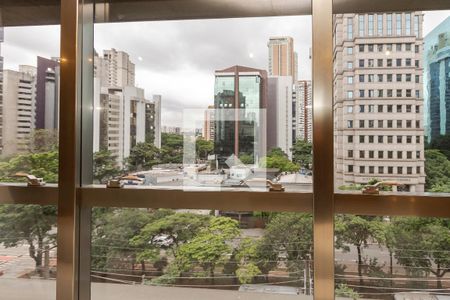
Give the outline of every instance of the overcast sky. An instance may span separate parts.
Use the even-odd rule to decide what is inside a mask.
[[[290,36],[294,38],[294,47],[299,59],[299,79],[311,79],[311,62],[309,58],[309,50],[311,46],[311,16],[301,16],[299,17],[279,17],[261,18],[150,22],[105,24],[95,25],[95,48],[99,53],[105,49],[115,48],[129,53],[132,61],[136,64],[136,85],[145,89],[146,96],[150,99],[152,94],[162,94],[162,124],[169,126],[182,126],[182,109],[203,109],[212,104],[214,97],[214,70],[221,69],[238,64],[267,70],[268,60],[268,52],[267,43],[270,36]],[[59,55],[59,26],[38,26],[23,28],[5,28],[5,40],[2,46],[5,69],[17,69],[19,64],[36,65],[36,56],[50,57]],[[427,33],[450,15],[449,11],[425,13],[424,33]]]

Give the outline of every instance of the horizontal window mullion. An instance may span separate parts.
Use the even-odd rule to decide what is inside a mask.
[[[450,218],[450,197],[446,196],[440,196],[435,194],[425,195],[373,195],[351,194],[334,194],[335,204],[335,213],[367,215],[400,216],[440,217]]]
[[[404,11],[410,11],[441,10],[450,9],[450,3],[446,0],[434,0],[417,2],[408,0],[396,0],[398,1],[382,0],[375,1],[369,0],[333,0],[333,13],[338,14],[346,13],[381,12]]]
[[[58,199],[58,189],[57,185],[51,185],[40,187],[29,187],[24,184],[17,184],[13,185],[8,185],[0,186],[0,204],[28,204],[51,205],[57,205]]]
[[[80,191],[82,205],[85,207],[93,207],[97,206],[106,207],[130,207],[153,208],[192,209],[213,209],[243,211],[287,211],[312,212],[312,193],[261,192],[242,192],[192,191],[152,189],[132,188],[111,189],[91,187],[82,187]]]

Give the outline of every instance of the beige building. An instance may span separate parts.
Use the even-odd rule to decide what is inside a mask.
[[[26,66],[20,65],[19,71],[7,70],[3,70],[3,100],[1,122],[1,134],[2,156],[7,156],[28,151],[30,135],[35,127],[36,91],[36,68],[31,66]]]
[[[295,112],[295,116],[293,119],[293,125],[295,129],[295,140],[303,140],[312,143],[312,84],[311,80],[300,80],[295,83],[294,88]]]
[[[297,54],[294,50],[294,43],[292,37],[271,37],[268,42],[269,58],[269,64],[268,68],[269,72],[268,76],[292,76],[294,83],[297,78],[298,67]]]
[[[335,187],[357,183],[366,183],[372,178],[395,181],[402,185],[399,189],[407,191],[424,192],[425,175],[424,162],[423,93],[422,82],[423,71],[422,58],[423,45],[422,30],[423,14],[419,11],[402,13],[362,14],[345,14],[336,15],[334,21],[335,38],[334,43],[334,103],[335,125]]]
[[[215,135],[215,113],[214,106],[210,105],[206,111],[205,109],[204,116],[204,123],[202,131],[202,137],[207,141],[214,141]]]
[[[128,53],[114,49],[103,50],[103,56],[101,57],[96,54],[94,58],[94,77],[100,78],[100,85],[103,87],[116,87],[135,86],[135,65],[130,60]]]

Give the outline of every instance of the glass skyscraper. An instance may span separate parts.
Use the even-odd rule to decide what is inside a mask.
[[[424,65],[425,69],[424,76],[425,126],[425,132],[428,142],[441,135],[450,134],[450,16],[425,37]]]
[[[234,66],[223,70],[219,70],[215,72],[215,97],[214,101],[215,115],[215,152],[218,156],[219,165],[222,167],[227,167],[226,160],[234,155],[237,157],[244,155],[251,156],[255,163],[262,154],[265,149],[265,110],[261,110],[266,108],[266,89],[267,71],[240,66]]]

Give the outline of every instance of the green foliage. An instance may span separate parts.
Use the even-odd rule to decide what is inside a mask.
[[[21,154],[9,159],[9,161],[0,163],[0,181],[7,182],[17,181],[17,178],[11,177],[18,172],[23,172],[35,175],[36,177],[40,177],[44,179],[44,181],[51,183],[57,183],[58,179],[58,152],[54,151],[49,152],[33,153],[25,154]]]
[[[132,171],[149,170],[153,166],[160,163],[160,151],[154,144],[150,143],[137,143],[131,150],[129,156],[127,160],[127,165],[129,170]]]
[[[58,131],[54,129],[36,129],[30,133],[28,148],[30,153],[50,152],[54,151],[58,151]]]
[[[312,258],[313,254],[313,242],[312,215],[303,213],[292,213],[279,213],[272,218],[268,224],[263,238],[257,248],[258,267],[265,273],[277,265],[273,263],[269,263],[277,260],[280,253],[286,252],[287,267],[290,272],[296,272],[305,268],[305,262]]]
[[[392,243],[395,250],[395,257],[399,263],[407,268],[415,269],[420,268],[425,272],[430,272],[438,278],[437,285],[438,289],[442,288],[440,279],[450,270],[450,254],[448,251],[450,248],[450,224],[447,219],[433,218],[409,217],[397,217],[392,220],[393,239]]]
[[[352,184],[348,185],[343,185],[338,187],[339,190],[343,190],[354,191],[362,190],[363,186],[364,185],[356,184]]]
[[[161,159],[160,163],[183,163],[183,136],[179,134],[165,133],[161,133]]]
[[[293,162],[296,163],[302,167],[307,169],[311,169],[312,165],[312,144],[306,141],[302,140],[297,140],[292,149],[291,149],[293,156]]]
[[[28,244],[29,253],[30,257],[34,260],[37,270],[43,266],[43,259],[44,249],[47,247],[53,248],[56,243],[56,235],[52,230],[56,225],[56,220],[57,212],[55,206],[27,205],[0,205],[0,230],[2,238],[0,242],[5,248],[16,247],[24,243]]]
[[[253,154],[241,153],[239,156],[239,160],[244,164],[254,164],[254,159]]]
[[[425,164],[426,182],[425,186],[426,190],[430,190],[448,192],[446,188],[450,180],[450,162],[445,155],[438,150],[425,150],[425,156],[426,162]]]
[[[92,236],[92,269],[105,270],[109,268],[118,268],[135,264],[144,260],[157,260],[159,257],[159,253],[152,244],[140,244],[138,248],[131,240],[138,234],[144,226],[155,221],[173,214],[175,212],[168,210],[158,210],[150,212],[144,209],[139,209],[123,208],[119,209],[111,208],[94,208],[92,221],[93,225]]]
[[[266,168],[276,168],[280,170],[282,172],[296,172],[299,170],[299,166],[289,160],[286,154],[279,148],[273,148],[268,154],[266,157],[262,158],[260,163],[261,167]]]
[[[360,298],[359,294],[351,288],[349,287],[345,284],[339,284],[335,289],[335,296],[338,297],[350,298],[354,300],[356,300]]]
[[[442,153],[450,160],[450,134],[446,134],[448,135],[442,135],[433,139],[427,146],[426,144],[426,149],[434,149],[438,150]]]
[[[131,239],[131,245],[138,247],[144,247],[150,245],[154,245],[155,247],[170,248],[175,253],[179,245],[190,240],[201,230],[207,227],[210,217],[191,213],[174,213],[176,214],[168,215],[144,226],[137,235]],[[171,243],[160,246],[154,242],[155,238],[159,236],[166,236],[168,241],[172,241]],[[147,257],[146,255],[151,254],[147,250],[139,254],[142,258]],[[150,256],[148,257],[154,259],[154,258]]]
[[[196,141],[196,151],[197,157],[198,159],[207,160],[208,155],[212,154],[214,150],[214,145],[213,141],[208,141],[201,138],[198,138]]]
[[[241,284],[246,284],[251,283],[254,277],[261,274],[261,272],[259,268],[253,263],[247,263],[247,264],[240,266],[236,271],[236,275],[238,279]]]
[[[232,240],[237,237],[240,233],[238,222],[230,218],[224,217],[215,217],[210,219],[208,227],[201,230],[193,239],[179,247],[176,256],[176,263],[179,270],[188,271],[197,265],[202,267],[205,271],[209,271],[211,277],[214,277],[214,272],[216,265],[224,264],[229,259],[229,255],[233,250],[231,243]]]
[[[112,155],[111,151],[105,150],[101,150],[101,151],[94,153],[93,162],[93,179],[100,183],[105,183],[109,180],[119,175],[121,172],[117,164],[116,157]]]

